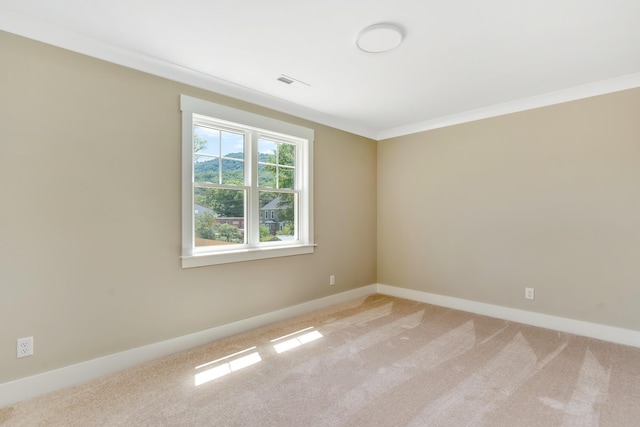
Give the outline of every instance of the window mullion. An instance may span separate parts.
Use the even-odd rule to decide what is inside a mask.
[[[295,179],[295,183],[294,187],[298,195],[296,198],[296,206],[298,222],[297,224],[298,238],[302,240],[306,240],[310,239],[309,232],[309,217],[310,213],[307,208],[309,204],[308,198],[310,197],[310,187],[307,174],[302,172],[302,167],[296,167],[294,173]],[[297,144],[295,163],[297,165],[306,165],[309,163],[306,158],[309,154],[308,151],[308,147],[301,144]],[[308,191],[301,191],[306,188],[309,189]]]
[[[219,157],[217,158],[218,166],[218,180],[217,184],[222,184],[222,172],[223,174],[222,165],[222,134],[223,133],[218,130],[218,153]]]
[[[249,178],[247,200],[247,239],[247,243],[252,246],[257,246],[259,242],[259,224],[260,220],[259,216],[260,212],[259,205],[258,178],[258,139],[259,137],[257,132],[251,132],[247,139],[249,142],[249,149],[246,150],[245,164],[249,165],[248,170]]]

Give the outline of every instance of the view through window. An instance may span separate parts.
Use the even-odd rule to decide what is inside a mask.
[[[207,102],[183,96],[183,158],[189,162],[183,165],[183,267],[195,266],[312,252],[312,130]],[[205,260],[203,256],[223,255]],[[190,257],[199,257],[199,261],[189,260]],[[230,121],[229,117],[243,121],[239,122]],[[255,127],[255,122],[266,127]]]

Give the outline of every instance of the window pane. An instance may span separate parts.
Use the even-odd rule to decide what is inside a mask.
[[[244,157],[244,135],[236,133],[222,131],[221,136],[222,156],[227,157],[243,159]]]
[[[265,163],[271,163],[276,164],[275,158],[276,152],[276,142],[260,138],[258,145],[258,150],[260,154],[259,161]]]
[[[215,210],[219,217],[244,217],[245,211],[245,190],[216,189],[215,204]]]
[[[193,143],[194,149],[194,153],[202,154],[206,154],[214,156],[220,156],[220,151],[219,147],[220,143],[220,132],[219,130],[197,125],[194,128],[194,139]]]
[[[215,158],[202,156],[194,156],[194,182],[199,183],[208,183],[219,184],[219,158]]]
[[[216,189],[195,187],[194,192],[194,242],[196,247],[204,246],[238,244],[245,243],[245,214],[244,210],[245,190]]]
[[[221,163],[222,164],[221,184],[230,185],[244,185],[244,161],[240,160],[235,160],[223,158]]]
[[[281,241],[295,240],[297,235],[296,225],[295,194],[287,194],[272,192],[260,192],[260,242]]]
[[[278,175],[278,188],[283,189],[294,189],[294,169],[290,168],[280,167]]]
[[[295,166],[295,149],[296,149],[295,145],[289,144],[279,144],[278,151],[278,164],[288,166]]]
[[[258,183],[259,187],[275,188],[275,172],[276,168],[275,166],[259,164],[258,167]]]

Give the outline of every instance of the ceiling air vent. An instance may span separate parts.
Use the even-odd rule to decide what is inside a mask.
[[[293,78],[289,76],[282,74],[276,80],[281,82],[285,84],[297,87],[309,87],[310,85],[299,80]]]
[[[286,84],[290,84],[294,83],[294,80],[284,76],[281,76],[277,78],[277,80]]]

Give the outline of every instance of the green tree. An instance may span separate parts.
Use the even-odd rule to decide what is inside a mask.
[[[201,214],[196,218],[195,227],[195,232],[198,237],[205,239],[214,240],[216,232],[217,227],[216,218],[215,214],[208,211]]]
[[[276,153],[269,155],[268,159],[269,165],[264,165],[264,169],[272,174],[277,184],[273,186],[282,189],[295,189],[295,151],[296,147],[292,144],[278,143]],[[280,200],[278,216],[279,221],[283,222],[287,225],[293,226],[295,220],[294,203],[294,194],[268,192],[270,193],[262,193],[266,196],[261,196],[262,205],[265,205],[276,197],[280,197]]]
[[[225,223],[218,226],[218,232],[219,240],[237,243],[241,243],[242,236],[240,231],[238,227]]]
[[[281,189],[294,189],[295,153],[295,144],[277,143],[276,153],[267,155],[259,160],[269,164],[261,165],[265,173],[261,174],[267,179],[260,186],[271,187]]]
[[[221,183],[231,185],[243,185],[244,177],[244,161],[237,161],[231,159],[243,159],[243,153],[229,153],[226,158],[199,156],[194,165],[194,178],[196,182],[208,182],[217,184]],[[222,169],[222,177],[220,175],[220,166]],[[223,182],[220,182],[221,177]]]
[[[267,241],[271,235],[269,227],[268,227],[264,225],[260,225],[259,231],[260,235],[260,241]]]
[[[197,134],[194,134],[193,145],[194,154],[200,151],[206,147],[207,141],[201,137]]]
[[[220,189],[215,189],[207,193],[205,204],[210,207],[221,217],[244,217],[245,212],[244,205],[244,193],[242,190]]]
[[[276,235],[294,235],[295,233],[295,227],[293,223],[291,222],[286,222],[284,225],[282,230],[277,231]]]

